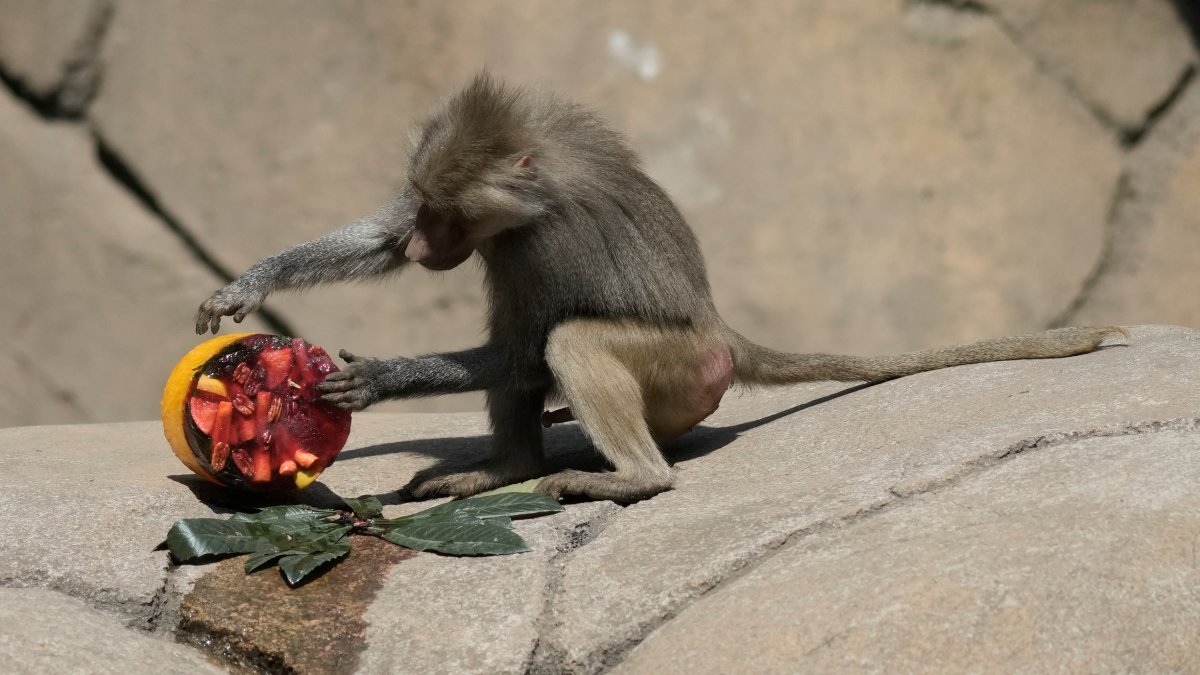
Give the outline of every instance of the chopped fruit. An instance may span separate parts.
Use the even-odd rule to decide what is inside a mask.
[[[269,391],[261,391],[256,395],[255,408],[257,410],[256,421],[256,428],[259,433],[265,432],[269,424],[268,418],[272,395]]]
[[[220,398],[228,398],[228,391],[226,385],[219,379],[205,375],[201,375],[196,384],[196,391],[208,393]]]
[[[259,483],[269,482],[271,479],[272,468],[269,451],[265,449],[260,449],[253,452],[254,468],[254,473],[250,480]]]
[[[320,401],[321,393],[315,386],[337,368],[324,350],[293,338],[256,334],[214,337],[193,349],[172,373],[163,397],[164,433],[179,458],[196,473],[225,486],[258,491],[307,487],[335,460],[348,436],[351,413]]]
[[[233,404],[227,401],[223,401],[218,404],[211,436],[212,442],[227,442],[230,437],[230,430],[233,412]]]
[[[294,459],[299,466],[307,469],[313,466],[317,462],[318,458],[316,455],[301,449],[300,449],[295,452]]]
[[[316,479],[320,472],[320,471],[309,469],[296,471],[294,483],[298,489],[303,489],[307,487]]]
[[[256,421],[252,418],[239,415],[234,422],[234,432],[232,441],[236,444],[243,444],[254,438],[257,434]]]
[[[211,397],[198,395],[193,395],[189,401],[189,411],[192,419],[199,430],[206,434],[211,434],[214,426],[219,402]]]
[[[267,388],[274,389],[286,380],[293,364],[293,353],[291,349],[285,348],[278,349],[264,349],[260,354],[260,359],[265,370],[265,380]]]

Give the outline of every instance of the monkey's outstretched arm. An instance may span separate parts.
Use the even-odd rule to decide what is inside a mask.
[[[325,393],[322,399],[344,409],[359,410],[382,400],[397,398],[410,398],[466,392],[494,388],[506,377],[507,369],[502,366],[500,350],[489,343],[477,348],[456,352],[433,354],[412,358],[375,359],[356,356],[342,349],[339,355],[348,363],[344,370],[330,374],[317,388]]]
[[[209,330],[217,334],[222,316],[232,316],[236,323],[258,308],[271,292],[281,289],[300,289],[327,282],[371,278],[397,269],[408,262],[404,250],[415,219],[417,204],[409,189],[405,190],[374,214],[321,237],[292,247],[257,262],[238,278],[204,302],[199,308],[196,319],[196,333],[201,334]]]

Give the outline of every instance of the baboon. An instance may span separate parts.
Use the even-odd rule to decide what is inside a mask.
[[[1092,351],[1120,328],[1069,328],[894,356],[867,357],[785,353],[752,343],[727,326],[714,309],[703,259],[694,234],[668,195],[648,177],[623,139],[586,108],[553,95],[513,89],[482,73],[452,97],[420,127],[406,180],[395,197],[373,215],[317,239],[265,258],[200,306],[196,332],[217,331],[222,315],[240,321],[274,290],[386,275],[414,261],[431,270],[449,270],[477,254],[485,272],[489,310],[487,343],[471,350],[406,358],[365,358],[341,351],[347,367],[320,384],[325,402],[357,411],[381,400],[485,390],[493,433],[493,454],[471,469],[448,473],[424,472],[409,484],[412,497],[465,496],[543,474],[542,425],[575,418],[613,469],[606,472],[563,471],[544,478],[536,489],[557,498],[574,495],[627,502],[647,498],[672,487],[672,471],[655,442],[681,435],[712,412],[731,383],[778,385],[819,380],[876,382],[955,365],[1014,359],[1063,357]],[[568,407],[545,413],[547,400],[561,401]]]

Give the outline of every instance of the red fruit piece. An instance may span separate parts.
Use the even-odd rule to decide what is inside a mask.
[[[231,425],[233,413],[233,407],[231,402],[227,401],[222,401],[218,403],[214,424],[212,428],[211,439],[213,443],[220,442],[228,442],[230,438]]]
[[[234,422],[231,442],[235,445],[239,445],[251,440],[258,434],[255,419],[252,417],[247,417],[239,415]]]
[[[274,389],[285,382],[293,364],[293,353],[292,349],[285,347],[276,349],[264,349],[259,355],[260,362],[265,369],[266,378],[265,383],[267,389]]]
[[[198,429],[207,436],[212,433],[216,418],[219,401],[220,400],[204,394],[197,393],[192,395],[189,402],[189,411],[192,419]]]
[[[253,473],[250,479],[254,482],[261,483],[269,482],[271,479],[272,468],[269,451],[264,448],[261,448],[254,451],[252,455],[253,463]]]
[[[298,469],[296,462],[289,460],[285,460],[279,464],[278,473],[283,476],[287,476],[295,474]]]

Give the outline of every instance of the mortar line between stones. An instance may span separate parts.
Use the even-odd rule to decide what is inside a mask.
[[[1134,196],[1129,171],[1124,169],[1118,178],[1105,217],[1100,251],[1094,265],[1080,285],[1079,289],[1063,310],[1048,322],[1047,328],[1057,328],[1069,325],[1087,302],[1101,279],[1105,277],[1112,267],[1116,252],[1117,220],[1122,208],[1128,199]]]
[[[669,623],[701,599],[737,581],[781,553],[794,547],[807,538],[834,530],[847,529],[867,519],[903,505],[913,497],[936,494],[1032,450],[1039,451],[1094,438],[1114,438],[1147,433],[1200,430],[1200,417],[1118,424],[1085,431],[1053,432],[1029,437],[1009,444],[1000,451],[965,461],[958,472],[908,493],[891,486],[886,489],[887,496],[849,515],[821,520],[766,543],[758,554],[752,553],[728,572],[691,596],[682,599],[660,617],[648,621],[637,630],[637,636],[620,644],[602,647],[591,655],[601,664],[596,673],[606,673],[624,661],[633,650],[659,629]]]
[[[120,185],[137,201],[160,221],[178,239],[197,261],[227,283],[236,278],[177,218],[164,207],[150,188],[98,130],[93,127],[92,132],[98,161],[114,181]],[[260,307],[256,312],[271,330],[282,335],[298,335],[290,324],[268,308]]]

